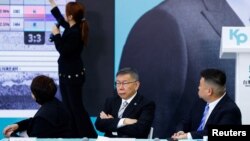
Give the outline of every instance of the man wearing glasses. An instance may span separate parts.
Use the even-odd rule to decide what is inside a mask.
[[[100,112],[100,116],[96,119],[95,125],[98,130],[105,133],[105,136],[110,137],[138,138],[147,138],[154,118],[155,107],[155,103],[152,101],[150,101],[138,93],[137,91],[140,85],[138,73],[134,70],[130,68],[123,68],[116,74],[116,78],[115,87],[116,85],[117,94],[110,98],[107,98],[103,111]]]

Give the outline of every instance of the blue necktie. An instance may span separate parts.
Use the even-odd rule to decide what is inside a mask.
[[[205,125],[205,122],[208,115],[209,107],[208,103],[205,107],[205,108],[202,119],[201,120],[200,124],[197,130],[198,131],[204,130],[203,129]]]

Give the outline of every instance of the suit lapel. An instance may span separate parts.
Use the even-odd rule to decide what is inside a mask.
[[[140,97],[138,93],[134,98],[129,104],[127,108],[125,110],[123,114],[123,118],[124,117],[131,115],[132,112],[136,109],[138,109],[136,107],[138,106],[140,99]]]
[[[115,112],[114,114],[117,118],[118,116],[118,112],[120,108],[122,101],[120,97],[118,96],[117,95],[117,100],[115,102],[113,106],[114,106],[114,112]]]
[[[222,104],[223,106],[226,100],[227,102],[228,97],[226,94],[219,102],[215,107],[209,117],[206,124],[210,123],[211,121],[213,124],[213,117],[215,117],[215,115],[216,115],[219,110],[220,112],[221,107],[222,109]]]
[[[204,17],[216,32],[219,36],[221,36],[221,32],[222,26],[243,26],[243,24],[238,17],[231,8],[226,1],[227,0],[203,0],[203,1],[205,8],[205,9],[201,11],[201,12]]]

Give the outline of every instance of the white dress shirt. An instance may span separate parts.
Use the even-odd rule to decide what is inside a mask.
[[[123,123],[125,118],[121,118],[119,122],[118,123],[117,127],[119,128],[125,126]],[[125,100],[128,104],[129,106],[129,104],[133,99],[136,95],[138,93],[135,93],[132,97],[126,100],[122,99],[122,104]]]
[[[205,124],[203,125],[206,125],[206,123],[213,110],[215,107],[219,102],[225,95],[227,93],[224,93],[223,96],[222,96],[218,99],[210,103],[208,103],[209,107],[208,115],[206,117]],[[189,131],[187,134],[187,138],[190,139],[192,139],[191,133]]]
[[[129,104],[133,99],[136,95],[138,93],[136,92],[133,96],[126,100],[122,99],[121,105],[122,107],[122,104],[125,100],[128,104],[129,106]],[[118,123],[117,126],[117,128],[121,128],[121,127],[125,126],[123,123],[125,119],[126,118],[121,118]],[[117,135],[117,132],[112,132],[113,135]],[[125,107],[125,109],[126,109],[126,108]]]

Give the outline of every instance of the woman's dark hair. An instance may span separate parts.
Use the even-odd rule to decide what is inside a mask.
[[[53,99],[55,96],[57,89],[57,87],[53,79],[47,76],[41,75],[39,75],[33,79],[30,87],[33,94],[35,98],[37,103],[41,104],[41,105]]]
[[[87,21],[85,17],[85,9],[84,5],[81,4],[77,2],[68,2],[66,6],[66,15],[67,17],[71,15],[72,15],[73,19],[77,22],[76,23],[80,25],[81,30],[81,34],[82,40],[84,44],[85,48],[87,45],[88,41],[88,37],[89,27]]]

